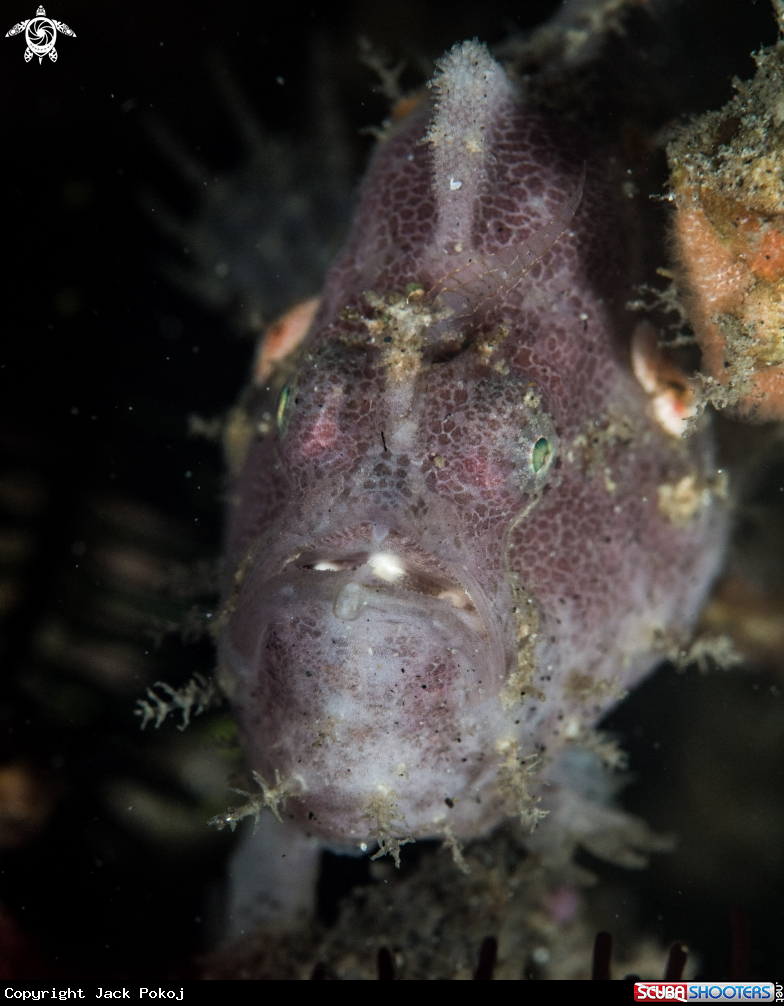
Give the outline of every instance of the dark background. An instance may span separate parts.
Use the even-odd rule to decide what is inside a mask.
[[[557,6],[550,2],[364,2],[315,7],[305,4],[111,2],[49,2],[45,13],[70,25],[77,38],[58,37],[58,62],[23,62],[24,36],[0,40],[0,195],[3,207],[2,338],[0,345],[0,462],[10,481],[0,484],[0,506],[10,550],[0,556],[11,599],[0,611],[0,761],[31,779],[27,825],[10,823],[0,870],[5,939],[46,966],[77,975],[186,975],[190,959],[214,937],[226,843],[223,835],[185,848],[124,827],[105,795],[113,778],[136,778],[165,795],[177,786],[147,751],[132,714],[135,697],[159,674],[176,683],[212,667],[212,649],[204,639],[185,647],[176,634],[146,649],[141,635],[94,615],[103,592],[122,589],[90,559],[91,541],[119,542],[141,554],[181,563],[214,559],[220,548],[221,463],[216,446],[187,436],[187,415],[217,416],[230,407],[245,379],[252,347],[233,311],[211,311],[164,279],[161,265],[179,253],[155,225],[149,207],[166,205],[187,219],[198,215],[199,200],[149,136],[151,114],[218,175],[236,171],[243,153],[209,67],[216,57],[231,70],[260,123],[280,138],[301,142],[313,125],[313,46],[329,47],[336,99],[345,117],[353,175],[359,179],[371,141],[361,128],[381,122],[387,107],[357,55],[358,34],[409,61],[403,83],[412,87],[426,78],[428,63],[456,41],[476,36],[494,45],[543,19]],[[651,134],[673,116],[722,105],[731,95],[730,78],[753,73],[749,51],[774,40],[773,18],[763,0],[663,6],[654,21],[635,11],[630,32],[597,91],[606,121],[628,114]],[[751,916],[754,970],[767,979],[781,969],[781,867],[740,867],[741,882],[728,875],[739,864],[730,857],[688,891],[676,869],[662,866],[638,877],[632,909],[637,926],[666,940],[687,938],[716,975],[728,971],[730,909],[740,904]],[[629,792],[630,805],[658,809],[663,818],[677,790],[688,712],[702,702],[712,680],[665,671],[629,700],[612,721],[631,751],[639,782]],[[87,649],[125,639],[152,662],[135,687],[117,687],[80,669],[73,642],[77,635]],[[132,572],[134,603],[160,616],[167,604],[186,609],[185,591],[160,590],[138,561]],[[34,1],[3,3],[4,30],[34,14]],[[734,689],[771,689],[773,669],[761,667]],[[719,783],[712,810],[718,820],[734,812]],[[58,624],[70,643],[52,645],[51,624]],[[741,751],[739,772],[757,770]],[[717,700],[738,707],[742,696]],[[628,883],[609,870],[611,883]]]

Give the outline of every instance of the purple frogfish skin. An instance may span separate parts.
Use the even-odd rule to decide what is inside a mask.
[[[567,753],[595,744],[594,724],[692,630],[723,553],[727,522],[706,423],[686,437],[672,419],[664,423],[630,366],[629,251],[619,208],[623,178],[612,146],[579,125],[525,103],[483,45],[467,41],[441,59],[429,96],[382,138],[362,185],[350,238],[332,268],[308,333],[281,360],[263,367],[235,413],[226,547],[227,579],[220,629],[221,681],[238,719],[246,754],[267,805],[291,825],[332,848],[392,852],[408,839],[441,838],[453,843],[484,835],[510,816],[546,839],[572,827]]]

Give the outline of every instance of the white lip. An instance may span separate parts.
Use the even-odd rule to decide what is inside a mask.
[[[405,566],[397,556],[391,553],[376,553],[369,556],[367,562],[373,571],[374,575],[389,582],[394,582],[398,580],[407,573]]]
[[[311,562],[302,562],[302,556],[295,564],[313,572],[334,572],[357,571],[367,566],[375,578],[384,582],[397,585],[448,602],[453,606],[463,611],[474,612],[476,609],[469,594],[461,585],[439,577],[435,578],[426,575],[405,562],[399,555],[391,552],[374,552],[365,554],[356,554],[346,557],[319,558]],[[481,619],[477,618],[477,629],[481,624]],[[485,634],[482,628],[481,634]]]
[[[376,576],[388,582],[394,582],[404,576],[407,571],[405,566],[398,556],[391,553],[384,553],[380,552],[369,555],[366,561]],[[315,571],[340,571],[355,566],[352,560],[350,566],[346,566],[346,560],[336,559],[332,560],[325,559],[315,562],[311,568]]]

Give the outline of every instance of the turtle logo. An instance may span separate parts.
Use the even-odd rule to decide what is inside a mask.
[[[25,62],[30,62],[34,56],[38,56],[40,65],[44,55],[48,55],[52,63],[57,60],[57,52],[55,46],[58,30],[65,35],[76,37],[72,29],[62,22],[47,17],[43,6],[39,6],[35,17],[29,20],[18,23],[6,33],[6,38],[24,32],[27,45],[24,55]]]

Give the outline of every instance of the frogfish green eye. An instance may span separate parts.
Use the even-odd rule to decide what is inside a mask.
[[[530,463],[534,472],[538,473],[548,466],[552,458],[552,448],[549,440],[544,437],[540,437],[534,444],[531,451]]]
[[[290,389],[287,384],[282,390],[280,396],[277,409],[276,418],[277,425],[279,432],[282,432],[286,410],[290,397]]]

